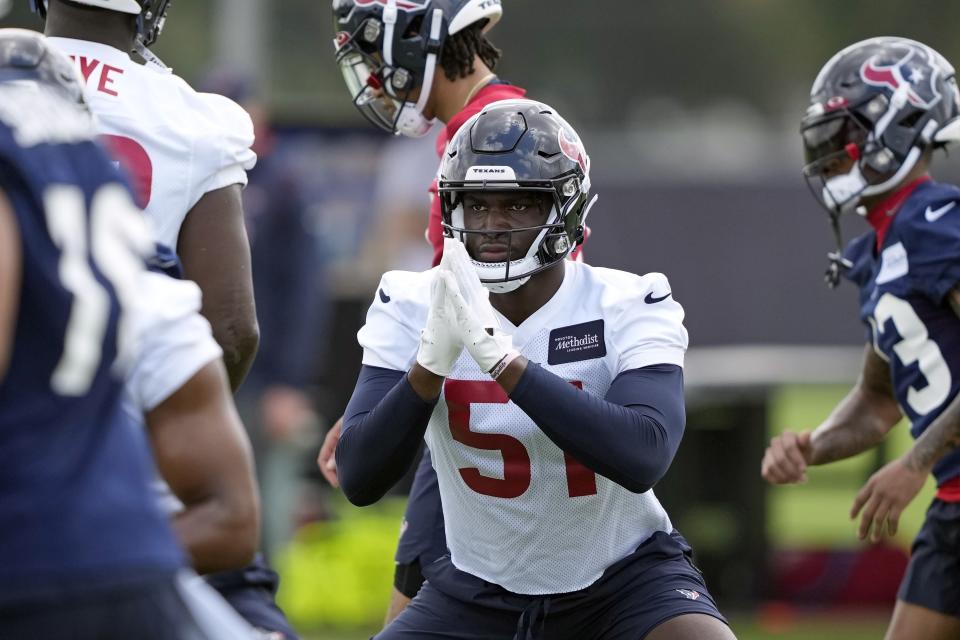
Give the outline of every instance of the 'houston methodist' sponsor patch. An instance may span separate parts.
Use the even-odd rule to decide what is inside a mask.
[[[549,338],[548,364],[553,365],[603,357],[607,354],[604,339],[604,323],[603,318],[589,322],[555,329],[551,331]]]

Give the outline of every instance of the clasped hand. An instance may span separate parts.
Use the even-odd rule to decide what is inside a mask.
[[[444,245],[444,252],[439,268],[435,271],[431,289],[431,301],[416,360],[424,368],[441,377],[447,377],[465,347],[483,372],[489,372],[513,350],[512,337],[502,332],[489,300],[489,291],[482,285],[463,244],[456,239],[446,238]]]

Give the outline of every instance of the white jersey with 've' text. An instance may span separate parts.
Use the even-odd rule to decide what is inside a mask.
[[[133,61],[127,53],[103,44],[67,38],[51,37],[49,41],[58,49],[72,57],[85,87],[84,97],[95,116],[102,141],[129,175],[140,206],[146,211],[154,228],[155,240],[175,250],[181,226],[187,214],[205,193],[235,184],[246,185],[246,173],[257,161],[251,148],[254,138],[251,118],[240,106],[223,96],[197,92],[178,76]]]
[[[518,594],[551,594],[581,590],[596,581],[607,567],[628,555],[655,532],[672,530],[670,519],[651,490],[638,495],[588,469],[560,450],[464,350],[444,384],[443,392],[431,417],[426,436],[439,480],[448,545],[454,566]],[[660,363],[682,366],[687,343],[683,309],[671,296],[666,277],[656,272],[643,276],[566,261],[564,282],[552,298],[517,328],[497,313],[502,329],[513,336],[514,345],[525,357],[592,395],[604,397],[618,373]],[[434,270],[419,273],[394,271],[385,274],[358,338],[364,349],[364,365],[407,371],[414,362],[430,301],[430,287]]]

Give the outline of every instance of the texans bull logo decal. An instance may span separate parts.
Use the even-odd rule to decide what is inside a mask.
[[[562,152],[566,157],[578,163],[585,176],[589,174],[589,159],[579,138],[576,134],[569,134],[564,127],[560,127],[558,137],[559,145]]]
[[[941,100],[942,96],[936,88],[936,82],[942,70],[935,64],[930,53],[914,47],[907,47],[906,52],[900,59],[888,64],[882,64],[878,56],[871,57],[862,66],[860,72],[862,79],[869,85],[888,88],[893,92],[907,84],[907,100],[916,107],[928,109]]]

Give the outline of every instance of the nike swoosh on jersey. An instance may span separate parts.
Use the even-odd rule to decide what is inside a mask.
[[[669,292],[663,296],[654,298],[652,291],[645,296],[644,302],[648,304],[654,304],[664,300],[670,296],[672,292]]]
[[[386,294],[382,288],[380,288],[378,292],[380,298],[383,303],[388,303],[391,301],[391,297]]]
[[[952,202],[934,210],[929,205],[925,212],[925,219],[929,222],[934,222],[951,210],[956,204],[956,202]]]

